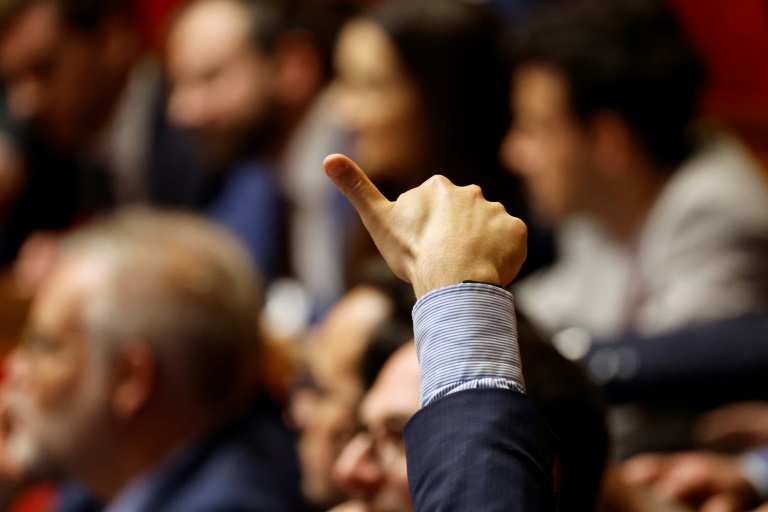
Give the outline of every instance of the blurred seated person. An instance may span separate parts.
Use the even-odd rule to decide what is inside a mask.
[[[419,368],[415,346],[408,342],[387,360],[359,408],[361,431],[347,443],[335,464],[334,473],[336,479],[353,501],[341,505],[333,510],[339,512],[362,510],[374,512],[401,511],[406,512],[413,509],[409,491],[404,446],[402,442],[403,429],[410,418],[419,408]]]
[[[253,511],[302,510],[294,438],[281,421],[281,411],[259,389],[260,343],[255,321],[261,302],[260,284],[249,253],[232,237],[207,221],[183,215],[131,210],[103,220],[72,235],[64,243],[62,257],[34,301],[24,340],[6,360],[6,376],[0,397],[3,422],[2,449],[4,467],[26,479],[55,478],[78,482],[64,493],[60,510],[70,512],[89,510],[97,502],[108,510],[159,511]]]
[[[581,0],[552,7],[525,25],[516,39],[512,85],[513,122],[503,151],[510,168],[524,179],[535,211],[559,230],[561,257],[554,267],[516,285],[517,305],[549,335],[567,328],[581,327],[586,337],[615,342],[623,336],[643,338],[698,324],[766,311],[768,303],[768,191],[754,160],[740,143],[722,131],[696,126],[696,106],[703,79],[702,67],[674,15],[659,2],[594,2]],[[618,458],[645,450],[689,449],[693,404],[685,399],[659,407],[647,402],[615,410],[611,421]],[[665,345],[655,344],[661,358]]]
[[[172,87],[168,111],[174,125],[191,133],[201,146],[206,166],[206,180],[197,203],[209,216],[235,232],[244,241],[267,278],[290,274],[290,262],[287,256],[288,207],[281,169],[287,144],[325,84],[327,74],[323,62],[323,50],[315,24],[321,24],[324,18],[307,7],[308,2],[253,0],[195,0],[183,8],[171,26],[167,46],[168,71]]]
[[[384,275],[374,272],[365,277],[336,303],[310,335],[304,348],[306,369],[305,381],[299,383],[292,399],[292,418],[301,432],[299,450],[302,473],[302,491],[315,510],[326,510],[343,500],[344,495],[332,478],[332,467],[341,450],[353,433],[356,422],[355,411],[364,392],[370,385],[368,378],[371,356],[371,340],[382,338],[382,331],[393,324],[408,324],[406,339],[411,339],[410,314],[413,303],[411,290],[407,295],[402,292],[409,287],[393,276],[388,268],[383,268]]]
[[[302,383],[292,399],[293,419],[300,431],[299,453],[302,471],[302,489],[308,501],[318,510],[326,510],[340,501],[342,497],[337,486],[331,481],[331,468],[354,423],[354,411],[363,392],[359,371],[360,362],[368,340],[376,325],[390,315],[391,305],[387,298],[376,289],[364,286],[354,288],[340,299],[325,316],[307,342],[306,350],[307,382]]]
[[[418,1],[396,0],[371,7],[345,25],[340,35],[335,54],[338,83],[340,123],[350,136],[349,150],[372,180],[390,200],[419,184],[433,174],[442,174],[458,185],[478,184],[490,200],[502,202],[510,213],[526,218],[521,192],[516,180],[501,169],[498,154],[509,119],[508,107],[509,85],[508,70],[499,45],[500,24],[491,12],[476,3],[435,0]],[[354,250],[352,268],[376,252],[363,231]],[[540,253],[532,225],[529,265],[534,265],[547,258]]]
[[[7,265],[15,259],[19,249],[30,234],[40,231],[60,232],[94,215],[126,202],[145,201],[166,205],[188,205],[194,193],[199,173],[194,147],[166,122],[162,78],[158,67],[146,54],[141,37],[137,9],[132,0],[11,0],[0,5],[0,76],[5,99],[0,118],[0,145],[11,150],[0,153],[0,175],[8,182],[9,169],[17,165],[15,183],[18,189],[0,208],[0,265]]]
[[[569,327],[583,327],[594,337],[609,338],[629,333],[648,335],[680,327],[767,310],[768,295],[768,191],[754,159],[737,140],[722,131],[696,125],[696,105],[703,81],[702,66],[673,14],[656,1],[635,2],[569,2],[552,7],[523,26],[516,42],[512,95],[514,121],[503,150],[509,167],[525,180],[533,208],[541,218],[560,230],[561,258],[553,268],[517,286],[518,306],[550,334]]]

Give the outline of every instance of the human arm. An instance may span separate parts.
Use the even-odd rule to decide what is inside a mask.
[[[386,200],[354,163],[338,154],[325,159],[325,171],[356,208],[384,258],[397,275],[412,284],[419,301],[413,313],[422,374],[424,402],[434,399],[411,420],[405,431],[406,452],[409,462],[409,482],[415,510],[554,510],[551,468],[552,444],[547,431],[527,395],[512,389],[479,389],[458,391],[436,398],[432,393],[488,378],[523,385],[515,331],[503,325],[515,325],[511,295],[494,285],[506,285],[515,277],[525,257],[525,225],[507,214],[501,204],[485,202],[479,187],[455,187],[447,179],[435,176],[419,187],[400,196],[394,204]],[[457,331],[448,322],[456,322]],[[455,353],[456,360],[445,355]]]

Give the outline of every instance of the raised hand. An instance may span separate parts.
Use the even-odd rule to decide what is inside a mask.
[[[403,194],[394,202],[388,201],[353,161],[342,155],[331,155],[324,160],[324,171],[355,207],[382,255],[397,276],[413,285],[417,298],[433,289],[468,280],[504,285],[512,281],[519,271],[526,257],[527,230],[523,222],[507,214],[501,203],[490,203],[483,198],[481,189],[476,186],[458,187],[442,176],[434,176],[420,186]]]

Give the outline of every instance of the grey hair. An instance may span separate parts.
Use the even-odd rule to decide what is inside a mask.
[[[101,288],[90,297],[83,309],[82,322],[88,337],[102,354],[113,356],[128,344],[139,342],[148,343],[156,355],[162,376],[178,400],[206,405],[215,404],[232,392],[244,365],[259,349],[257,318],[262,302],[260,280],[250,255],[232,234],[204,219],[187,214],[145,209],[130,209],[117,213],[73,234],[64,244],[63,257],[82,258],[102,273]]]

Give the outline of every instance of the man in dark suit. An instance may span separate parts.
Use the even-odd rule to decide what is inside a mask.
[[[421,409],[410,421],[404,431],[409,485],[415,510],[511,510],[542,511],[555,509],[552,473],[553,439],[530,399],[526,396],[517,342],[513,297],[500,287],[514,279],[526,255],[526,229],[522,222],[506,214],[501,205],[485,202],[478,187],[457,188],[444,178],[434,177],[390,204],[351,159],[335,154],[324,162],[325,172],[354,205],[388,264],[397,275],[412,284],[418,301],[414,309],[414,328],[420,367]]]
[[[128,202],[145,201],[172,206],[189,205],[195,197],[201,176],[193,145],[166,121],[163,82],[159,65],[147,54],[141,31],[138,6],[134,0],[11,0],[0,4],[0,77],[4,94],[0,113],[0,140],[11,149],[0,154],[0,175],[15,174],[20,183],[12,197],[6,197],[0,224],[0,266],[10,263],[31,232],[67,229],[91,215]],[[14,154],[22,164],[13,167]]]
[[[260,346],[255,321],[261,304],[260,286],[249,254],[231,236],[203,220],[184,215],[130,210],[78,232],[65,242],[63,256],[34,302],[25,339],[6,361],[7,374],[1,396],[3,432],[1,453],[8,467],[29,478],[52,476],[78,481],[107,511],[157,512],[302,511],[294,438],[280,420],[280,410],[259,392],[257,369]],[[80,492],[65,492],[61,509],[71,511],[88,510]]]
[[[289,221],[294,209],[304,205],[291,205],[288,196],[298,186],[290,182],[296,179],[285,174],[291,150],[303,152],[326,137],[311,136],[295,149],[295,139],[308,129],[330,74],[326,63],[337,22],[333,9],[315,2],[299,2],[279,0],[196,0],[185,3],[169,26],[165,57],[170,85],[168,116],[174,126],[188,133],[200,148],[206,175],[195,207],[235,232],[250,250],[266,280],[292,274],[288,247]],[[313,175],[317,174],[316,164],[324,154],[313,160]]]

